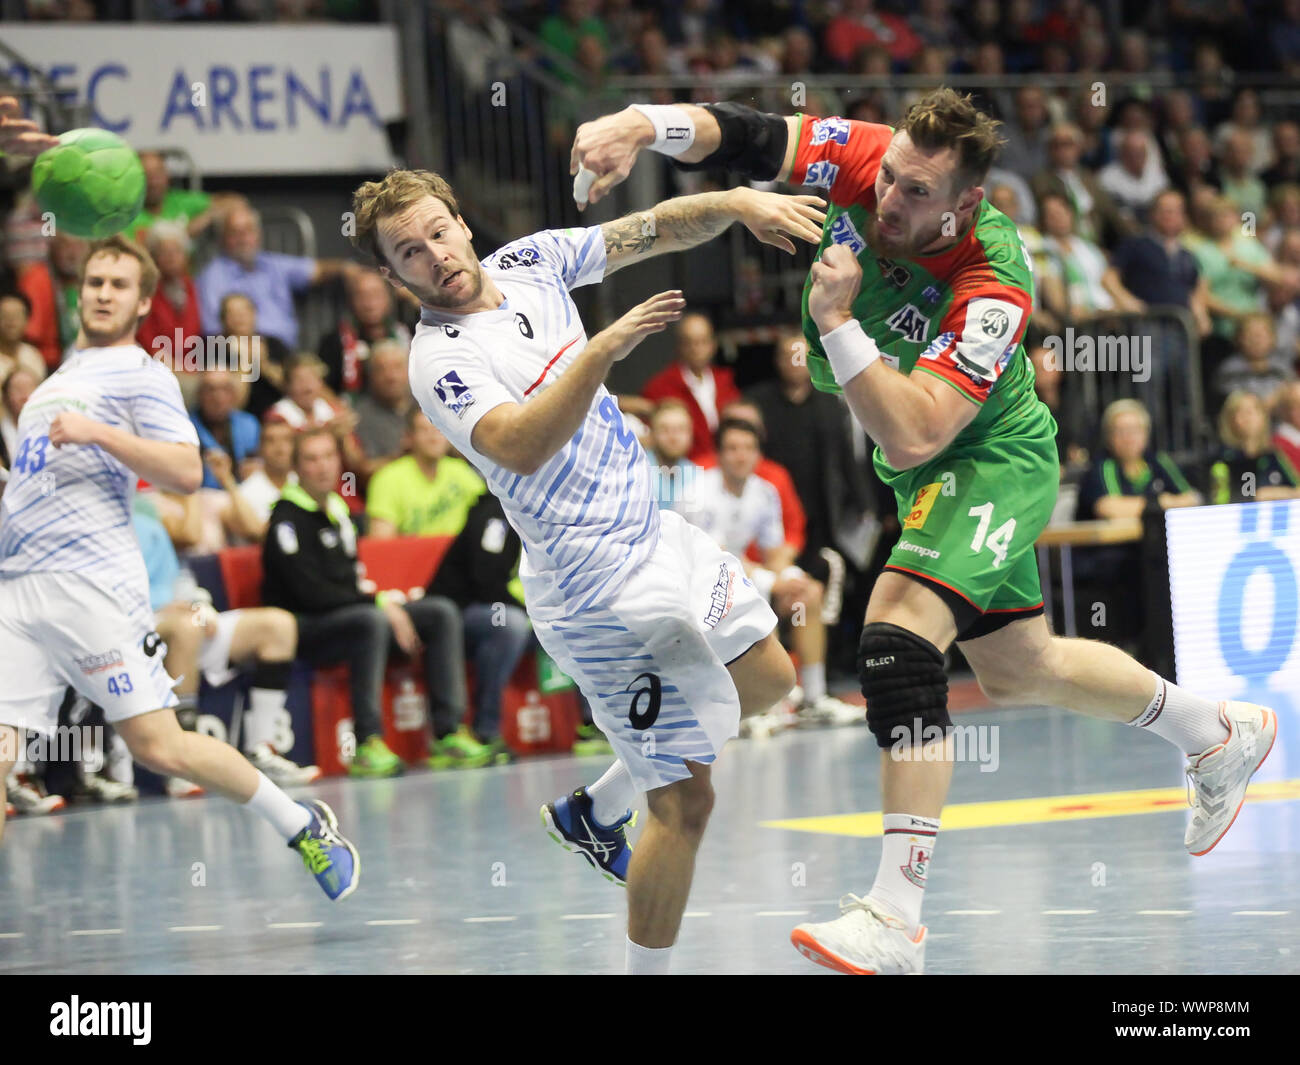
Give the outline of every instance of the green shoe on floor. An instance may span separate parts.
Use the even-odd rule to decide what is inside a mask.
[[[433,742],[427,764],[433,770],[478,768],[494,764],[495,752],[493,748],[481,743],[466,730],[462,729]]]
[[[356,754],[349,768],[349,776],[361,778],[377,778],[397,776],[403,769],[402,761],[386,744],[380,736],[376,735],[370,737],[358,747]]]
[[[494,765],[504,765],[511,764],[514,760],[514,755],[501,737],[496,737],[486,745],[493,755],[489,764]]]

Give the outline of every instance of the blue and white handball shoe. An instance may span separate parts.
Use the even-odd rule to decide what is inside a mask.
[[[288,846],[299,853],[305,865],[331,900],[341,900],[351,894],[358,885],[360,876],[360,858],[353,844],[338,833],[336,817],[329,805],[319,799],[301,803],[312,815],[312,821],[290,841]]]
[[[541,806],[541,820],[549,836],[567,851],[581,854],[610,881],[624,887],[632,849],[626,838],[626,829],[635,825],[637,813],[630,811],[611,826],[600,825],[593,815],[593,802],[584,786],[570,794]]]

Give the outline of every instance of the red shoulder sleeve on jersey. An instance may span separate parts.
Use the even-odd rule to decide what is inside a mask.
[[[861,203],[872,194],[881,159],[894,133],[889,126],[833,117],[819,119],[801,114],[798,143],[789,182],[823,190],[829,201],[844,207]]]
[[[941,324],[940,333],[918,359],[915,369],[927,371],[948,381],[978,404],[984,402],[1022,339],[1032,308],[1032,300],[1029,294],[1020,289],[993,281],[982,280],[967,287],[960,287]]]

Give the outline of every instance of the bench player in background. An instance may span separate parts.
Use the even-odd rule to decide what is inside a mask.
[[[919,917],[926,879],[952,770],[951,740],[928,739],[950,726],[943,655],[955,638],[988,697],[998,704],[1052,705],[1153,731],[1188,755],[1192,811],[1184,843],[1192,855],[1208,853],[1234,822],[1251,776],[1270,751],[1278,727],[1274,711],[1251,703],[1214,701],[1183,691],[1111,645],[1052,636],[1046,623],[1033,545],[1052,512],[1059,478],[1053,418],[1034,393],[1032,368],[1021,342],[1034,297],[1029,259],[1012,221],[987,202],[981,185],[999,146],[995,123],[952,89],[938,89],[916,102],[897,128],[837,118],[767,115],[739,105],[633,107],[579,127],[572,155],[576,199],[596,201],[628,174],[641,148],[648,147],[697,168],[728,168],[749,178],[817,187],[832,201],[804,297],[809,370],[818,389],[843,392],[856,418],[876,443],[875,470],[895,491],[903,533],[870,597],[857,660],[870,726],[881,748],[884,836],[877,877],[867,897],[845,896],[838,920],[797,927],[791,939],[810,960],[849,973],[920,972],[927,938]]]
[[[171,492],[193,493],[203,479],[197,436],[185,410],[175,376],[134,342],[138,320],[148,312],[159,274],[147,252],[119,235],[94,243],[82,272],[79,333],[73,354],[35,390],[22,411],[10,481],[0,503],[0,790],[26,730],[52,732],[66,684],[100,706],[137,761],[163,776],[180,776],[247,806],[283,834],[330,898],[344,898],[358,885],[359,863],[354,847],[337,833],[334,815],[324,802],[296,803],[233,748],[208,736],[181,730],[173,708],[178,702],[163,664],[165,649],[153,627],[147,572],[131,520],[131,499],[138,477]]]
[[[775,636],[776,617],[746,578],[741,563],[676,514],[658,511],[646,457],[603,382],[612,364],[681,315],[684,302],[676,292],[660,293],[589,339],[568,290],[597,281],[629,263],[701,244],[740,220],[763,241],[794,251],[789,236],[815,241],[822,217],[816,197],[790,197],[744,189],[680,198],[596,228],[542,231],[506,245],[479,263],[451,187],[436,173],[398,170],[360,187],[354,197],[357,245],[376,258],[385,277],[419,297],[423,308],[410,356],[411,389],[425,413],[481,473],[526,546],[520,570],[529,615],[542,648],[578,683],[621,761],[594,785],[542,809],[549,828],[610,869],[627,860],[629,972],[666,972],[691,883],[694,861],[714,800],[710,768],[726,740],[736,736],[741,712],[762,712],[794,686],[794,668]],[[640,791],[647,792],[648,824],[629,862],[623,828]]]

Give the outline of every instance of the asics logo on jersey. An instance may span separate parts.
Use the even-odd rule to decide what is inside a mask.
[[[850,126],[846,120],[837,117],[833,117],[815,121],[812,129],[811,146],[818,146],[833,141],[841,146],[847,145],[850,134]]]
[[[824,161],[820,161],[809,165],[803,184],[809,187],[822,188],[829,190],[833,187],[840,169],[839,165]]]
[[[830,229],[832,240],[836,243],[848,247],[855,255],[859,255],[867,245],[847,214],[840,214],[833,222]]]
[[[456,372],[452,371],[437,380],[434,385],[434,389],[441,402],[458,417],[463,417],[464,413],[475,401],[473,394],[469,388],[463,383]]]
[[[642,730],[649,728],[658,719],[661,703],[661,680],[655,675],[649,672],[638,675],[624,691],[634,696],[629,712],[629,721],[633,729]],[[645,711],[638,711],[638,705],[644,695],[648,699]],[[648,684],[633,691],[633,685],[645,679]]]

